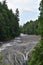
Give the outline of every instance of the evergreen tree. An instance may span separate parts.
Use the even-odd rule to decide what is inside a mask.
[[[39,28],[41,36],[42,40],[43,38],[43,0],[41,0],[40,7],[39,8],[40,12],[39,21],[39,25],[40,27],[39,26],[40,30]]]
[[[40,30],[41,40],[39,44],[35,47],[33,52],[32,53],[32,58],[29,63],[29,65],[43,65],[43,0],[41,0],[40,7],[39,8],[40,12],[39,21],[40,26],[39,24],[40,28],[39,26],[40,29],[38,30]]]
[[[19,12],[17,8],[15,13],[12,13],[14,12],[10,9],[9,11],[7,4],[6,5],[6,0],[4,0],[2,4],[0,1],[0,41],[5,41],[9,40],[13,38],[16,38],[14,37],[19,35],[19,31],[18,33],[19,29],[19,22],[18,24],[19,20]]]
[[[20,27],[21,28],[21,32],[27,34],[39,34],[38,31],[38,20],[32,21],[32,19],[29,23],[29,21],[25,24],[24,25],[22,28]]]

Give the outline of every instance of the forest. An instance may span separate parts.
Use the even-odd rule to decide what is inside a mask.
[[[41,0],[39,9],[40,13],[38,19],[34,21],[30,20],[32,21],[27,21],[27,23],[22,26],[19,27],[19,11],[17,8],[15,13],[12,13],[14,12],[10,9],[8,9],[8,7],[5,0],[4,2],[3,0],[3,3],[0,2],[0,41],[7,41],[12,39],[15,38],[15,37],[20,35],[20,33],[29,34],[30,35],[31,34],[36,35],[40,35],[41,37],[41,39],[38,45],[36,45],[36,48],[35,46],[34,51],[32,51],[31,55],[31,59],[32,60],[28,61],[28,65],[43,65],[43,0]],[[2,57],[0,57],[0,62],[2,59]]]
[[[38,29],[39,31],[38,22],[39,24],[38,20],[33,21],[31,20],[29,21],[25,24],[22,26],[20,26],[20,32],[25,34],[32,35],[38,35],[39,33]]]
[[[39,9],[40,13],[40,16],[38,17],[39,25],[39,30],[41,37],[40,43],[34,48],[36,50],[32,51],[32,58],[28,63],[28,65],[43,65],[43,0],[41,0]]]
[[[17,35],[18,37],[20,33],[19,32],[19,21],[18,23],[19,19],[19,12],[17,8],[14,14],[12,10],[13,9],[8,9],[8,7],[6,3],[6,0],[4,1],[2,2],[4,3],[0,2],[0,41],[7,41],[12,39],[16,37]]]

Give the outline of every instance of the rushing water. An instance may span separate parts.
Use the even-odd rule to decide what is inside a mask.
[[[4,56],[4,60],[6,60],[6,61],[3,61],[3,62],[9,62],[11,65],[14,65],[16,62],[18,65],[27,65],[27,60],[30,59],[28,58],[29,53],[30,53],[39,41],[40,39],[40,36],[35,36],[35,35],[24,35],[24,34],[21,34],[20,37],[15,38],[14,40],[8,43],[3,44],[2,46],[0,47],[0,54],[2,54]],[[14,63],[14,58],[15,58],[15,63]],[[7,57],[7,60],[6,60],[6,57]],[[13,57],[13,56],[15,56]],[[7,61],[7,60],[9,60]]]

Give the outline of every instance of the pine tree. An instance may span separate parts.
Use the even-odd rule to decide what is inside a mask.
[[[39,28],[41,36],[42,40],[43,38],[43,0],[41,0],[40,7],[39,8],[40,12],[39,21],[40,26],[39,24],[40,28],[39,26],[40,30]]]
[[[32,58],[29,63],[29,65],[43,65],[43,0],[41,0],[40,7],[39,6],[40,13],[39,20],[40,28],[39,26],[40,30],[41,40],[39,44],[35,47],[33,52],[32,53]]]
[[[19,21],[19,12],[17,8],[16,11],[14,14],[13,12],[12,9],[8,9],[8,6],[7,7],[6,0],[3,1],[3,3],[0,2],[0,41],[6,41],[11,39],[14,38],[19,35],[19,24],[18,21]],[[16,13],[16,14],[15,14]]]

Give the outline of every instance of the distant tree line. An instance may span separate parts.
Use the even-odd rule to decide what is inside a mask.
[[[15,13],[12,13],[14,12],[10,9],[8,9],[8,7],[6,3],[6,0],[2,2],[0,2],[0,41],[5,41],[9,40],[13,38],[16,38],[14,37],[19,35],[19,21],[18,23],[19,19],[19,12],[17,8]]]
[[[27,21],[27,23],[22,26],[20,26],[20,32],[26,34],[39,34],[38,29],[38,20],[33,21],[31,20],[32,21]]]

